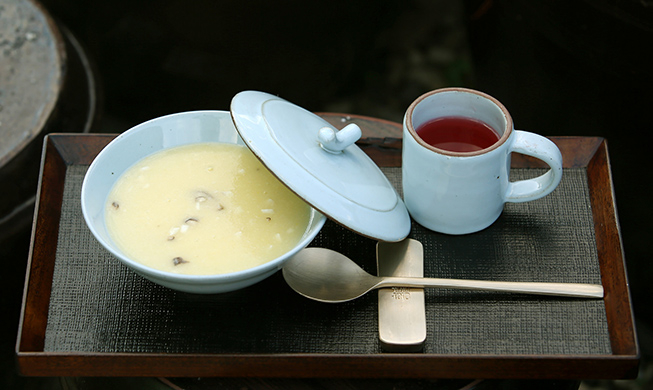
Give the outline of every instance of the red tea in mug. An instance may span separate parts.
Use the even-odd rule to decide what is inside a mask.
[[[464,117],[450,116],[452,117],[442,117],[431,120],[418,127],[416,131],[420,138],[428,144],[437,148],[453,152],[472,152],[484,149],[490,147],[500,139],[499,135],[492,127],[481,121]]]

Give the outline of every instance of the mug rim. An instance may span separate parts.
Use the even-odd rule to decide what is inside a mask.
[[[504,105],[498,100],[489,94],[473,89],[458,87],[450,87],[448,88],[441,88],[424,93],[411,103],[406,112],[405,117],[405,126],[413,138],[422,146],[437,153],[450,156],[465,157],[476,156],[485,154],[497,149],[506,142],[511,135],[513,130],[513,123],[512,118]],[[457,152],[439,148],[429,144],[422,139],[417,133],[413,125],[412,117],[415,109],[423,100],[433,95],[447,92],[461,92],[479,96],[488,100],[499,108],[507,119],[503,133],[497,142],[486,148],[480,150],[469,152]]]

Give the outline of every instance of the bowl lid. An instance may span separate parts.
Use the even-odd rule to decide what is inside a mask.
[[[244,91],[236,95],[231,101],[231,115],[237,130],[244,142],[269,170],[294,192],[316,209],[334,221],[362,235],[382,241],[400,241],[408,235],[411,224],[410,217],[400,196],[379,168],[355,143],[361,136],[361,129],[353,123],[339,130],[317,115],[274,95],[255,91]]]

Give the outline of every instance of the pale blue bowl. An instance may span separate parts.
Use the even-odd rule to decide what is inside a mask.
[[[154,119],[138,125],[119,135],[102,150],[91,164],[83,181],[81,193],[81,207],[87,225],[98,242],[121,262],[137,273],[153,282],[172,289],[185,292],[206,294],[232,291],[252,285],[270,276],[279,270],[290,257],[308,245],[319,232],[327,218],[316,210],[312,210],[310,226],[298,244],[286,254],[254,268],[226,274],[208,275],[183,275],[166,272],[150,268],[129,258],[115,245],[107,231],[104,214],[107,197],[114,184],[121,174],[136,162],[149,155],[164,149],[192,143],[207,142],[219,142],[244,145],[235,128],[229,112],[221,111],[194,111],[174,114]]]

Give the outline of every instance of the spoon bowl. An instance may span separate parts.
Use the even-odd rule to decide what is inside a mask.
[[[282,270],[284,278],[291,288],[300,294],[312,299],[325,302],[343,302],[358,298],[374,288],[378,278],[366,272],[355,263],[345,256],[335,251],[322,248],[306,248],[289,259],[287,264]]]
[[[411,287],[422,288],[429,287],[463,289],[498,291],[583,298],[603,298],[603,290],[602,285],[567,283],[510,282],[431,278],[379,277],[371,275],[358,266],[354,261],[339,253],[325,248],[317,248],[313,247],[301,250],[287,261],[283,268],[283,276],[290,287],[301,295],[317,301],[334,303],[343,302],[355,299],[374,289],[384,287]]]

